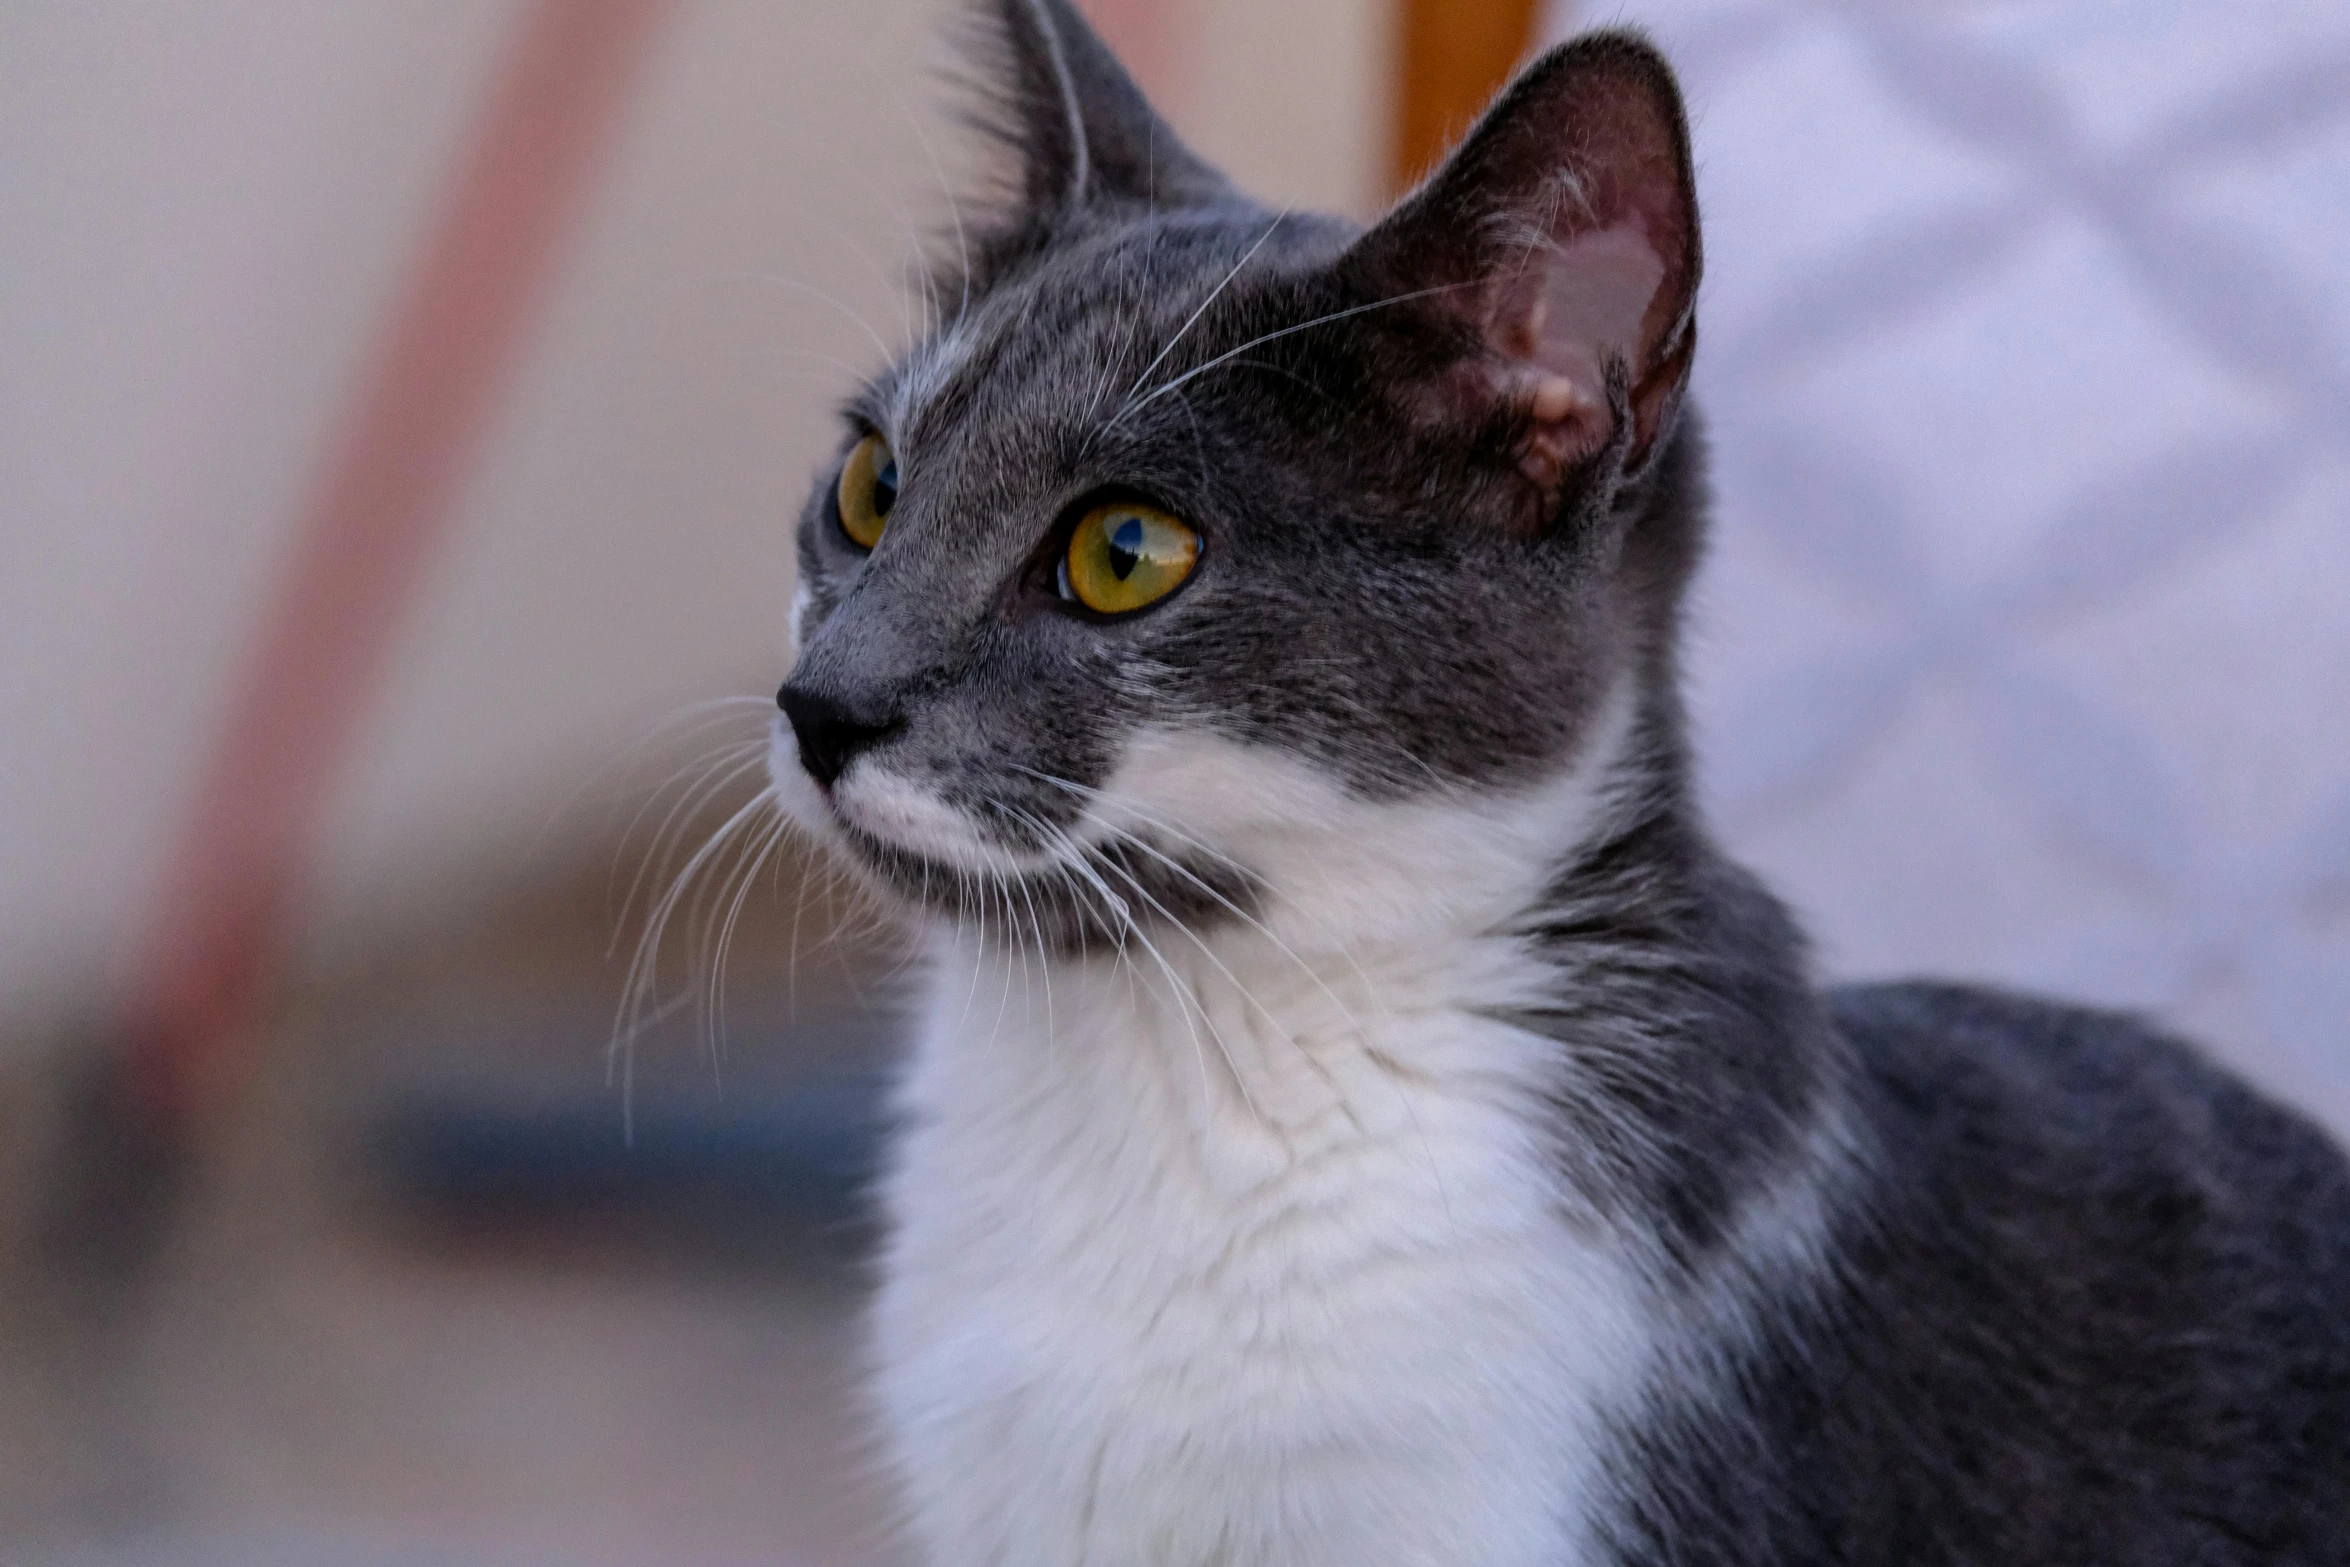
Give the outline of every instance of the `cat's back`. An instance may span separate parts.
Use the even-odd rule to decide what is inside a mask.
[[[2018,1273],[1984,1283],[2079,1297],[2059,1320],[2076,1323],[2080,1349],[2123,1349],[2134,1329],[2175,1332],[2170,1351],[2198,1353],[2207,1372],[2235,1352],[2247,1379],[2278,1379],[2298,1364],[2328,1370],[2337,1403],[2350,1389],[2350,1164],[2324,1131],[2207,1060],[2197,1049],[2125,1015],[1982,988],[1916,982],[1843,988],[1828,995],[1834,1019],[1857,1053],[1863,1102],[1883,1164],[1879,1228],[1899,1233],[1904,1219],[1941,1244],[1966,1247]],[[2350,1447],[2334,1453],[2350,1481]]]
[[[1747,1370],[1743,1441],[1713,1442],[1717,1503],[1662,1561],[1725,1559],[1929,1563],[2350,1563],[2350,1170],[2325,1134],[2169,1039],[2125,1017],[1954,985],[1904,984],[1841,989],[1829,997],[1837,1025],[1854,1047],[1868,1170],[1839,1225],[1831,1276],[1818,1300],[1784,1314]],[[1731,1478],[1739,1462],[1779,1471],[1782,1489]],[[1750,1547],[1763,1537],[1783,1547],[1758,1558]]]

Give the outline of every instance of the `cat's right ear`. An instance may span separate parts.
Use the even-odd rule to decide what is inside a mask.
[[[1645,38],[1603,31],[1560,45],[1525,69],[1494,103],[1445,163],[1351,249],[1345,262],[1360,289],[1386,298],[1425,293],[1429,305],[1480,339],[1484,351],[1446,391],[1488,409],[1496,399],[1524,410],[1528,432],[1520,463],[1537,483],[1553,488],[1578,466],[1604,454],[1631,472],[1643,465],[1675,418],[1695,348],[1694,301],[1700,268],[1699,231],[1684,111],[1670,67]]]
[[[980,0],[974,7],[975,35],[966,48],[978,68],[987,109],[980,117],[981,128],[1009,145],[1018,164],[1022,216],[1046,220],[1069,207],[1120,200],[1166,208],[1202,204],[1234,195],[1224,176],[1184,146],[1069,0]]]

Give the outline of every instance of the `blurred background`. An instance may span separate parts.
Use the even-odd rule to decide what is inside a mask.
[[[648,905],[756,786],[746,763],[787,658],[788,525],[833,431],[828,406],[917,325],[907,258],[945,224],[972,151],[938,107],[940,0],[762,6],[714,0],[251,0],[194,8],[10,0],[0,7],[0,1561],[869,1564],[892,1560],[853,1405],[861,1176],[903,951],[814,866],[713,855],[681,900],[612,1053]],[[2232,6],[1648,0],[1607,7],[1508,0],[1095,0],[1086,7],[1186,137],[1265,198],[1370,215],[1420,171],[1527,49],[1595,21],[1649,26],[1685,73],[1708,229],[1699,396],[1716,447],[1719,529],[1694,616],[1693,690],[1710,799],[1727,837],[1803,911],[1832,975],[1938,972],[2056,989],[2154,1011],[2340,1131],[2350,1124],[2350,14],[2332,0]]]

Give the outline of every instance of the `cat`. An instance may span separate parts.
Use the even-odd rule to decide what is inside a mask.
[[[2127,1018],[1949,984],[1821,988],[1790,916],[1712,843],[1694,802],[1676,644],[1706,511],[1703,440],[1685,401],[1702,256],[1684,113],[1669,65],[1635,33],[1589,33],[1528,65],[1428,180],[1373,226],[1263,207],[1181,145],[1065,0],[995,0],[977,12],[1008,186],[959,219],[931,285],[941,324],[849,399],[840,449],[799,519],[796,646],[769,760],[785,809],[907,914],[931,950],[889,1174],[873,1335],[873,1403],[921,1560],[1009,1567],[1578,1567],[1582,1564],[2141,1564],[2350,1562],[2350,1171],[2322,1134],[2169,1039]]]

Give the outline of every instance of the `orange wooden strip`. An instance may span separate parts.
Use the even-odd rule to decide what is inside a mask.
[[[1400,194],[1423,177],[1455,142],[1527,54],[1535,35],[1539,0],[1398,0],[1396,117],[1389,169],[1391,189]]]

